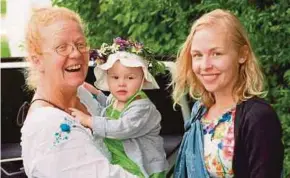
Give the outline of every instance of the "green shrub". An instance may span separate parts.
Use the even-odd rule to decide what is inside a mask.
[[[5,16],[6,14],[6,7],[7,9],[6,4],[6,0],[1,0],[0,3],[1,3],[0,8],[1,6],[1,16]]]
[[[10,57],[10,53],[7,37],[4,35],[2,35],[1,38],[1,57]]]
[[[60,0],[53,0],[56,5],[67,7],[78,12],[87,24],[86,28],[89,42],[92,47],[97,47],[104,42],[110,42],[115,37],[120,36],[129,37],[143,42],[157,53],[165,55],[175,55],[188,34],[193,21],[199,16],[214,9],[218,8],[227,9],[236,14],[240,19],[248,31],[254,50],[258,57],[266,77],[266,85],[268,92],[267,99],[277,111],[282,124],[284,137],[283,140],[285,145],[284,176],[286,177],[290,176],[290,73],[290,52],[289,48],[290,40],[290,14],[289,1],[285,0],[277,0],[277,2],[271,5],[271,1],[267,1],[267,4],[255,4],[250,4],[244,0],[241,1],[231,0],[199,1],[199,2],[188,0],[144,0],[140,1],[136,0],[94,0],[88,1],[82,0],[78,1]]]

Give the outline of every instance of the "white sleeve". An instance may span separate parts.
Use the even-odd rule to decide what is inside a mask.
[[[151,130],[159,125],[161,118],[160,114],[157,110],[154,105],[145,104],[143,105],[135,105],[127,109],[118,120],[110,120],[106,117],[102,117],[96,116],[93,117],[93,134],[103,137],[109,138],[120,139],[136,138],[144,135],[150,132]]]
[[[64,122],[64,116],[57,115],[52,112],[42,112],[30,118],[28,122],[24,124],[22,131],[22,155],[26,174],[30,177],[43,177],[47,178],[56,177],[54,178],[63,177],[85,178],[122,177],[135,177],[130,174],[117,165],[110,165],[108,160],[100,151],[101,146],[96,143],[88,131],[80,125],[71,124],[70,132],[62,132],[59,126]],[[33,122],[32,120],[38,120],[44,121],[42,122]],[[46,120],[40,117],[45,115]]]

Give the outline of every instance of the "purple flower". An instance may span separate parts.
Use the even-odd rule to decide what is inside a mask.
[[[126,46],[130,43],[128,41],[123,39],[119,37],[118,37],[114,39],[114,43],[116,43],[118,45],[122,46]]]
[[[90,49],[90,55],[89,53],[90,57],[90,60],[95,61],[96,59],[101,57],[99,53],[96,49],[92,49],[91,51]]]
[[[90,50],[90,56],[89,58],[90,60],[95,62],[96,65],[97,63],[97,65],[105,63],[106,59],[106,56],[102,55],[101,52],[95,49],[91,49],[93,50]]]

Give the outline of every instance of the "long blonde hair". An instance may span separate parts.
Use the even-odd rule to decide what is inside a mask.
[[[73,21],[79,24],[79,26],[83,29],[82,23],[80,17],[74,12],[66,8],[60,7],[51,7],[47,8],[44,8],[34,9],[31,17],[27,25],[25,39],[25,45],[28,55],[25,59],[29,62],[34,59],[32,59],[34,54],[38,54],[40,55],[42,54],[41,47],[42,40],[41,39],[41,30],[40,32],[41,27],[49,26],[55,22],[60,20]],[[33,90],[35,89],[38,83],[39,79],[39,74],[37,70],[31,65],[27,68],[26,75],[26,83],[28,87],[28,89]]]
[[[229,38],[233,43],[236,47],[237,50],[241,50],[241,48],[245,46],[248,48],[248,52],[246,56],[244,56],[247,60],[242,64],[240,64],[239,72],[239,76],[236,84],[233,90],[233,94],[238,97],[238,102],[246,100],[252,97],[265,94],[263,91],[263,75],[259,67],[257,60],[253,51],[249,40],[245,31],[244,30],[242,25],[235,15],[227,11],[219,9],[216,9],[202,16],[194,22],[192,26],[191,31],[177,56],[176,69],[173,73],[173,79],[171,84],[173,85],[173,91],[172,96],[174,101],[174,105],[179,104],[181,99],[184,95],[188,94],[194,99],[198,99],[208,107],[212,106],[215,102],[215,99],[212,93],[208,92],[200,82],[194,73],[192,69],[192,60],[190,51],[193,37],[197,29],[205,25],[209,26],[213,25],[221,25],[230,33]]]

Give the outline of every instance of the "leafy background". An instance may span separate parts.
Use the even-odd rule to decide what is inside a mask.
[[[266,85],[268,92],[267,99],[277,111],[283,127],[283,139],[285,147],[284,172],[284,177],[290,177],[290,86],[290,4],[288,0],[278,0],[274,1],[270,0],[243,0],[239,1],[233,0],[217,0],[213,1],[205,0],[141,0],[81,0],[77,1],[65,0],[53,0],[55,5],[67,7],[79,13],[86,24],[88,40],[92,47],[98,47],[104,42],[110,43],[114,37],[120,36],[129,37],[133,39],[141,41],[152,49],[159,55],[168,56],[175,56],[182,43],[184,42],[195,19],[201,15],[214,9],[220,8],[229,10],[238,16],[248,31],[253,47],[259,59],[261,65],[266,77]]]
[[[149,0],[81,0],[76,1],[68,0],[52,0],[54,5],[63,6],[78,12],[84,21],[89,44],[93,47],[98,47],[104,42],[111,43],[112,39],[118,36],[128,37],[142,42],[153,50],[158,55],[165,56],[161,59],[173,59],[167,57],[174,57],[188,34],[191,26],[195,19],[205,13],[217,8],[227,9],[237,15],[244,25],[248,32],[254,49],[258,57],[266,78],[265,84],[268,91],[267,99],[277,111],[283,127],[283,139],[285,147],[284,174],[285,178],[290,176],[290,70],[290,0],[243,0],[239,1],[233,0]],[[1,57],[6,57],[10,56],[7,40],[5,36],[1,36]],[[1,0],[1,15],[5,15],[5,8],[6,0]]]
[[[9,57],[10,55],[10,51],[9,49],[7,36],[5,34],[1,33],[0,37],[1,49],[1,57]],[[2,22],[3,24],[2,18],[5,18],[6,14],[6,4],[7,4],[6,0],[0,0],[0,7],[1,13],[0,11],[1,17],[1,25],[3,25]],[[2,26],[1,29],[2,31]]]

